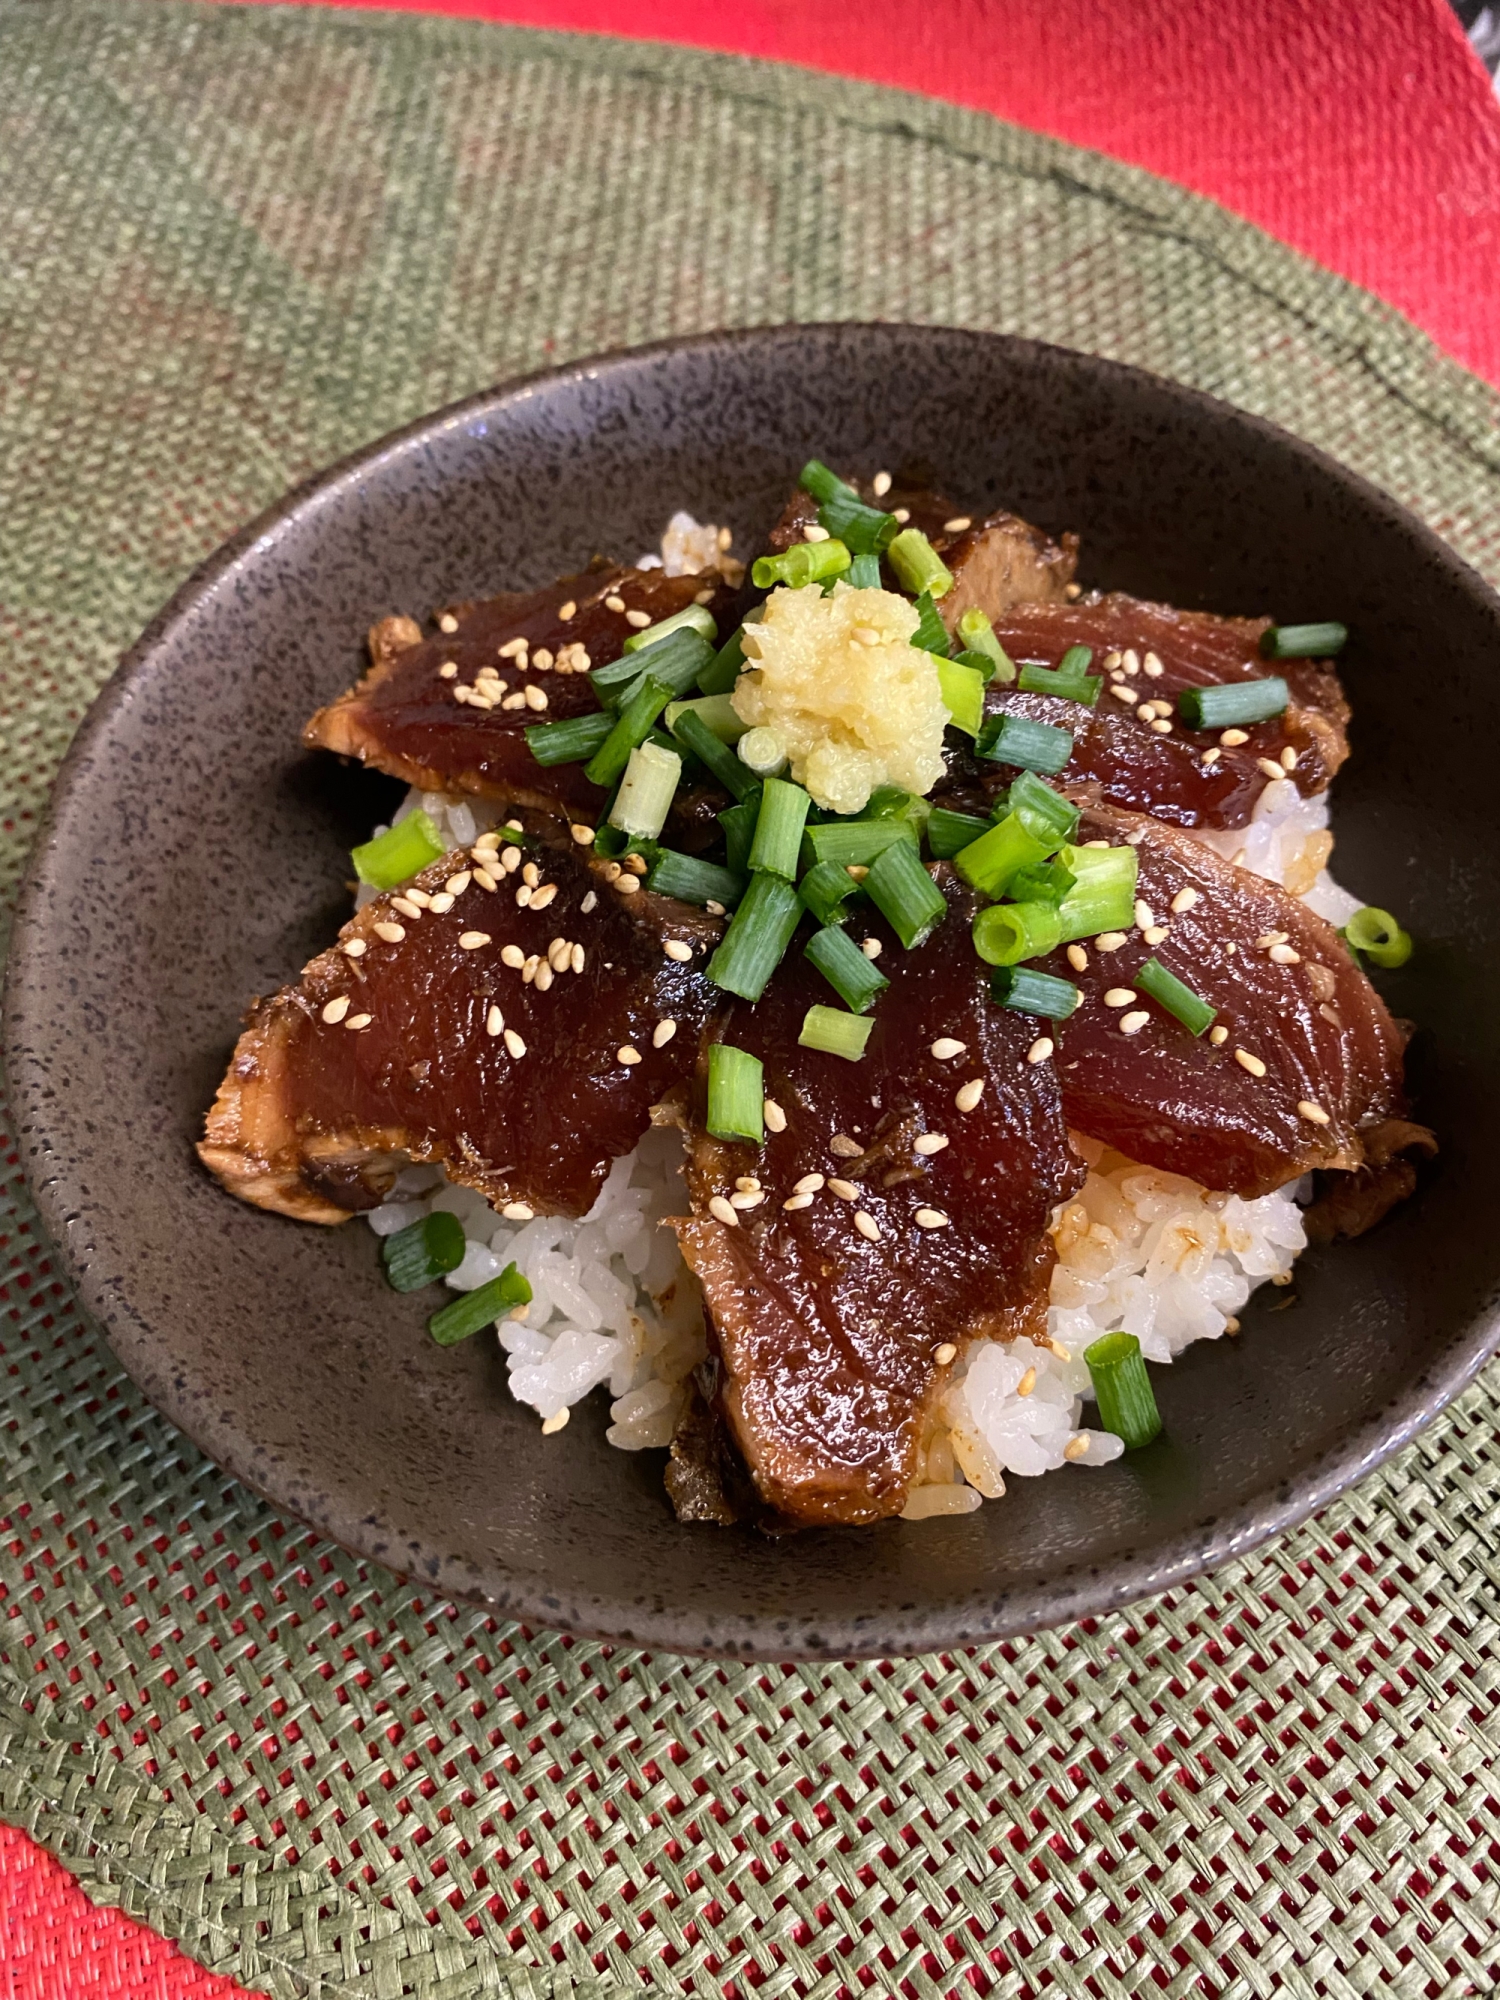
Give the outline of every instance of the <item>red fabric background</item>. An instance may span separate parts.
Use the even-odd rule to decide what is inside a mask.
[[[467,0],[384,0],[384,4],[554,27],[668,40],[787,60],[941,96],[1121,157],[1208,195],[1398,306],[1460,360],[1500,384],[1500,106],[1443,0],[1363,0],[1360,8],[1298,0],[945,0],[922,11],[907,0],[866,0],[858,13],[790,0]],[[0,2000],[234,2000],[241,1991],[131,1920],[93,1907],[64,1871],[24,1835],[0,1826]]]

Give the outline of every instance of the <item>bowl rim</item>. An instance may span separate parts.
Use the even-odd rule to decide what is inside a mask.
[[[762,1613],[744,1614],[712,1644],[703,1642],[704,1615],[596,1592],[575,1594],[576,1615],[559,1618],[559,1598],[530,1572],[508,1569],[505,1600],[444,1578],[439,1592],[526,1624],[661,1650],[740,1660],[829,1660],[910,1656],[1015,1637],[1117,1610],[1236,1559],[1299,1525],[1403,1448],[1475,1379],[1500,1342],[1499,1294],[1456,1334],[1441,1358],[1364,1420],[1268,1488],[1158,1544],[1010,1588],[986,1609],[977,1595],[942,1608],[887,1609],[867,1621],[858,1615],[797,1621]],[[416,418],[305,478],[248,522],[197,566],[144,628],[92,701],[60,764],[23,874],[7,958],[1,1028],[8,1049],[28,1014],[31,977],[52,886],[54,834],[84,779],[94,744],[107,735],[158,645],[177,623],[219,592],[251,559],[389,463],[474,421],[607,373],[619,377],[691,354],[755,349],[820,333],[897,341],[933,336],[999,357],[1052,359],[1115,383],[1147,383],[1203,417],[1227,418],[1349,491],[1358,504],[1416,540],[1431,562],[1500,621],[1500,596],[1427,524],[1362,475],[1282,427],[1201,390],[1107,356],[1012,335],[926,323],[814,320],[711,331],[618,348],[502,381]],[[153,1337],[149,1312],[129,1303],[94,1266],[77,1269],[68,1251],[69,1176],[44,1137],[45,1108],[28,1065],[9,1078],[24,1174],[44,1229],[86,1311],[150,1402],[215,1463],[265,1500],[357,1557],[401,1578],[406,1574],[257,1481],[251,1451],[216,1433],[165,1373],[146,1382],[133,1364]]]

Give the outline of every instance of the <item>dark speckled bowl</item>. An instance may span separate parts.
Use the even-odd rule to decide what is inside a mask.
[[[29,1175],[45,1222],[122,1360],[150,1397],[223,1466],[348,1547],[438,1589],[535,1622],[678,1649],[766,1657],[874,1655],[960,1645],[1103,1610],[1187,1577],[1297,1521],[1402,1444],[1472,1376],[1491,1347],[1500,1260],[1500,1050],[1491,997],[1500,989],[1500,843],[1491,791],[1462,749],[1500,736],[1500,605],[1434,536],[1368,485],[1271,427],[1169,383],[1083,355],[953,330],[850,325],[720,335],[586,364],[479,397],[376,446],[293,496],[212,558],[145,634],[98,700],[70,753],[27,884],[8,986],[7,1043]],[[967,509],[1002,502],[1050,528],[1082,530],[1086,579],[1191,606],[1348,621],[1355,756],[1337,786],[1338,871],[1352,889],[1408,915],[1419,949],[1387,997],[1422,1026],[1410,1062],[1420,1113],[1440,1130],[1445,1151],[1417,1197],[1367,1239],[1305,1256],[1295,1291],[1251,1303],[1241,1340],[1200,1345],[1157,1377],[1165,1440],[1109,1468],[1012,1481],[1007,1498],[962,1519],[764,1539],[674,1523],[661,1490],[661,1456],[609,1450],[599,1397],[556,1439],[509,1399],[493,1341],[439,1351],[422,1334],[424,1307],[385,1288],[368,1231],[311,1229],[237,1205],[199,1169],[191,1149],[249,996],[276,987],[330,939],[346,907],[347,848],[380,814],[389,785],[298,749],[302,721],[356,675],[374,616],[547,579],[603,549],[628,555],[652,543],[674,507],[733,524],[741,550],[761,536],[807,454],[860,468],[924,460]]]

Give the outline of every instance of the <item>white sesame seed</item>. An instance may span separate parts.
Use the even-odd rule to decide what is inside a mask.
[[[812,1172],[801,1177],[794,1185],[794,1193],[810,1195],[822,1190],[827,1183],[825,1176],[820,1173]]]
[[[1172,900],[1170,907],[1173,914],[1182,914],[1194,907],[1200,899],[1198,890],[1190,886],[1184,886]]]
[[[1169,933],[1168,926],[1157,924],[1147,928],[1142,934],[1144,941],[1149,945],[1154,947],[1165,941]]]
[[[475,883],[487,892],[494,893],[498,886],[496,878],[486,869],[480,866],[476,866],[473,872],[473,879]]]
[[[456,663],[450,661],[443,664],[439,669],[439,676],[447,680],[452,680],[457,676],[458,670]]]
[[[1285,776],[1279,763],[1269,758],[1258,758],[1256,762],[1258,770],[1269,779],[1278,780]]]
[[[903,525],[910,521],[910,510],[902,506],[892,510],[893,518]]]
[[[521,1037],[514,1029],[506,1028],[504,1032],[504,1038],[508,1053],[514,1058],[518,1059],[526,1055],[526,1045]]]
[[[709,1201],[709,1212],[714,1218],[726,1226],[737,1227],[739,1220],[738,1214],[727,1199],[716,1194]]]
[[[876,498],[882,498],[889,492],[892,484],[892,478],[889,472],[883,470],[876,473],[872,481],[872,492]]]
[[[1222,746],[1232,748],[1241,746],[1249,740],[1247,732],[1238,728],[1230,727],[1221,732],[1219,741]]]
[[[653,622],[649,613],[642,610],[634,609],[626,611],[626,622],[636,629],[643,629],[647,627]]]
[[[493,830],[488,830],[477,836],[472,852],[477,858],[488,854],[492,859],[494,851],[502,844],[500,834]]]
[[[350,997],[346,995],[330,999],[321,1010],[321,1020],[328,1025],[336,1025],[343,1020],[351,1005]]]
[[[1071,967],[1076,971],[1082,972],[1088,968],[1089,961],[1086,950],[1079,944],[1074,943],[1067,946],[1067,957]]]
[[[676,1033],[678,1025],[676,1019],[666,1018],[658,1022],[652,1033],[652,1046],[659,1049],[672,1040]]]
[[[541,993],[548,991],[554,982],[555,975],[551,964],[547,962],[541,962],[537,966],[532,983],[537,991]]]
[[[954,1102],[959,1112],[968,1113],[975,1109],[982,1098],[986,1081],[980,1077],[971,1080],[962,1085],[955,1094]]]
[[[548,1436],[556,1434],[566,1427],[570,1419],[570,1408],[565,1405],[543,1420],[541,1427],[541,1435]]]
[[[923,1157],[933,1156],[946,1148],[951,1143],[948,1135],[937,1133],[927,1133],[919,1136],[913,1143],[913,1151]]]
[[[1036,1387],[1037,1374],[1034,1366],[1029,1366],[1016,1386],[1015,1393],[1018,1397],[1028,1397]]]
[[[1173,725],[1169,719],[1159,717],[1151,722],[1150,727],[1153,732],[1162,735],[1172,733]]]
[[[1283,770],[1288,773],[1294,771],[1298,764],[1298,753],[1295,748],[1288,746],[1281,751],[1279,761]]]
[[[937,1061],[948,1061],[966,1052],[966,1043],[950,1037],[940,1037],[931,1044],[930,1053]]]
[[[570,961],[571,947],[569,941],[565,938],[560,936],[554,938],[550,943],[547,950],[547,962],[554,972],[565,971]]]
[[[758,1176],[754,1175],[744,1175],[736,1178],[735,1185],[736,1189],[743,1192],[751,1192],[759,1190],[762,1184]]]
[[[1252,1076],[1259,1078],[1266,1074],[1266,1065],[1262,1060],[1242,1048],[1236,1048],[1234,1053],[1236,1061]]]
[[[1155,678],[1160,677],[1164,671],[1164,667],[1158,656],[1153,652],[1149,652],[1144,655],[1143,666],[1144,672],[1148,677]]]
[[[813,1205],[814,1196],[810,1194],[794,1194],[783,1201],[781,1205],[784,1211],[800,1211]]]
[[[637,892],[641,885],[639,879],[632,874],[622,874],[612,885],[617,891],[623,894],[631,894]]]
[[[428,906],[431,912],[438,914],[446,914],[453,906],[456,898],[445,891],[439,893],[431,898]]]
[[[712,899],[708,899],[705,903],[706,910],[712,915],[721,916],[726,914],[726,909],[724,905]]]
[[[517,636],[503,643],[498,649],[498,657],[502,659],[512,659],[517,658],[527,652],[529,645],[528,639],[523,636]]]
[[[575,823],[570,826],[570,831],[573,841],[581,846],[588,846],[593,844],[595,836],[594,829],[581,823]]]
[[[367,947],[367,942],[364,938],[355,937],[344,942],[341,948],[348,957],[357,958],[365,954]]]
[[[533,889],[530,907],[535,911],[541,911],[550,905],[556,898],[558,891],[558,885],[554,883],[547,883]]]
[[[406,898],[422,909],[430,907],[432,900],[430,895],[418,888],[410,887],[403,892]]]
[[[876,937],[867,937],[862,941],[861,948],[862,952],[869,960],[873,961],[879,958],[883,950],[883,941]]]
[[[670,959],[679,963],[689,963],[693,956],[692,946],[678,939],[666,939],[663,944],[664,953]]]
[[[1134,920],[1137,927],[1142,930],[1149,928],[1154,924],[1155,920],[1151,906],[1142,899],[1137,898],[1134,904]]]
[[[529,683],[522,693],[526,706],[536,711],[546,710],[549,704],[549,698],[545,691]]]
[[[558,616],[560,622],[570,622],[577,612],[577,605],[575,600],[569,599],[559,607]]]
[[[395,896],[392,900],[392,907],[397,910],[411,922],[420,919],[422,912],[420,907],[406,896]]]
[[[1127,941],[1127,933],[1112,931],[1100,934],[1094,940],[1097,949],[1105,953],[1111,953],[1121,948]]]
[[[1116,987],[1108,990],[1104,996],[1104,1004],[1112,1008],[1129,1006],[1137,997],[1135,990],[1127,987]]]
[[[574,942],[570,950],[569,963],[572,973],[576,975],[581,974],[585,968],[586,956],[585,949],[581,943]]]
[[[1122,1034],[1129,1036],[1139,1033],[1149,1020],[1149,1013],[1143,1009],[1123,1015],[1119,1023]]]
[[[1084,1434],[1075,1434],[1063,1448],[1063,1455],[1068,1461],[1076,1462],[1086,1457],[1089,1449],[1089,1440]]]
[[[938,1366],[949,1366],[957,1357],[958,1349],[954,1343],[944,1341],[934,1351],[933,1359]]]
[[[532,900],[533,891],[529,886],[523,883],[515,892],[515,903],[518,908],[527,908]]]
[[[853,1218],[855,1227],[862,1236],[871,1241],[880,1241],[881,1232],[875,1218],[866,1211],[861,1209],[856,1211]]]
[[[930,1230],[949,1226],[950,1218],[942,1211],[928,1207],[923,1207],[916,1210],[914,1217],[916,1224],[923,1229]]]
[[[466,691],[467,705],[476,706],[487,711],[493,709],[497,704],[497,695],[481,689],[476,686]],[[523,700],[522,696],[504,699],[498,704],[505,708],[515,707]]]
[[[627,1044],[621,1046],[617,1051],[617,1060],[623,1065],[628,1067],[638,1064],[642,1059],[639,1051],[631,1045]]]
[[[1135,649],[1127,649],[1123,654],[1120,662],[1125,672],[1132,677],[1138,674],[1140,670],[1140,658]]]
[[[604,599],[606,608],[613,612],[619,613],[625,610],[625,601],[617,594],[612,593]]]
[[[966,531],[971,525],[971,517],[960,515],[946,521],[944,527],[944,533],[957,534]]]
[[[397,944],[404,940],[406,933],[404,927],[397,923],[386,921],[376,921],[372,927],[377,937],[390,944]]]
[[[776,1100],[768,1097],[763,1100],[763,1119],[768,1130],[778,1134],[785,1131],[787,1126],[787,1118],[785,1112]]]
[[[540,883],[540,871],[538,865],[534,862],[527,862],[521,869],[522,882],[535,889]]]
[[[1110,685],[1109,691],[1113,697],[1125,704],[1134,705],[1135,697],[1133,689],[1123,682],[1115,682]]]
[[[499,704],[502,710],[512,712],[523,709],[527,706],[527,696],[525,691],[518,691],[504,697]]]
[[[864,1149],[858,1140],[843,1134],[835,1134],[829,1142],[829,1150],[838,1158],[854,1158],[859,1156]]]
[[[729,1197],[730,1205],[738,1211],[749,1211],[762,1203],[766,1197],[763,1190],[738,1190]]]
[[[1043,1036],[1035,1040],[1028,1051],[1027,1060],[1030,1065],[1038,1065],[1048,1060],[1054,1054],[1055,1044],[1051,1038]]]
[[[459,942],[460,948],[467,951],[472,951],[482,948],[491,942],[491,935],[478,931],[468,931],[460,935]]]
[[[458,630],[458,621],[451,614],[445,613],[439,618],[439,630],[445,634],[452,634]]]
[[[544,672],[550,671],[554,664],[554,655],[550,649],[543,647],[536,650],[532,655],[531,663],[534,670]]]
[[[1209,1038],[1211,1043],[1215,1046],[1221,1046],[1227,1041],[1229,1032],[1226,1026],[1221,1024],[1211,1027]]]
[[[1136,711],[1137,718],[1149,724],[1155,717],[1155,711],[1154,702],[1146,701],[1137,706]]]
[[[1200,761],[1206,767],[1211,767],[1218,762],[1223,752],[1217,747],[1210,747],[1202,752]]]
[[[852,1201],[857,1199],[859,1191],[855,1184],[840,1178],[829,1178],[826,1183],[828,1190],[841,1200]]]
[[[445,893],[454,898],[466,891],[472,879],[471,871],[463,870],[447,878],[444,887]]]
[[[1276,944],[1269,949],[1268,956],[1275,963],[1288,966],[1302,963],[1301,955],[1289,944]]]
[[[597,894],[594,890],[590,889],[583,898],[580,904],[580,912],[586,915],[592,913],[597,906]]]
[[[1316,1103],[1309,1101],[1299,1101],[1297,1108],[1299,1116],[1305,1120],[1317,1125],[1326,1126],[1331,1122],[1329,1113]]]
[[[535,1211],[529,1203],[523,1200],[515,1200],[504,1205],[501,1213],[506,1219],[528,1221],[534,1218]]]
[[[487,1011],[485,1024],[487,1034],[493,1037],[499,1036],[503,1030],[504,1024],[502,1010],[496,1005],[491,1005]]]
[[[816,522],[805,523],[803,530],[804,540],[809,543],[820,543],[831,539],[829,531]]]
[[[501,955],[502,963],[513,969],[522,969],[526,962],[526,955],[521,948],[513,944],[508,944],[502,948]]]
[[[1266,950],[1278,944],[1287,943],[1289,936],[1287,932],[1279,930],[1273,930],[1260,935],[1255,939],[1256,949]]]

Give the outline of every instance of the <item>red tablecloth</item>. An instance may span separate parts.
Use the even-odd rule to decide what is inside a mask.
[[[441,0],[442,10],[535,25],[671,40],[796,62],[939,95],[1126,159],[1205,193],[1398,306],[1469,366],[1500,383],[1500,112],[1488,79],[1442,0],[1365,0],[1359,9],[1275,0],[1002,0],[953,0],[919,11],[902,0],[867,0],[857,13],[787,0],[548,0]],[[201,1969],[142,1926],[91,1905],[59,1866],[22,1834],[0,1827],[0,1997],[10,2000],[231,2000],[241,1989]],[[386,0],[419,9],[433,0]]]

